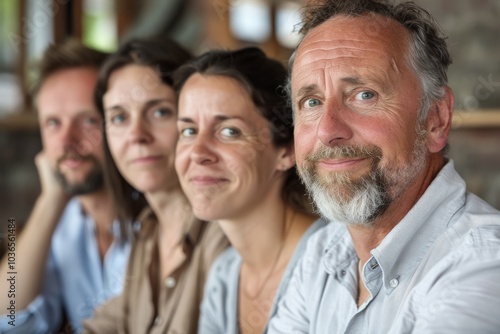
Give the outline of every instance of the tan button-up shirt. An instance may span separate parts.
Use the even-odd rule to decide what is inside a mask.
[[[204,222],[193,218],[189,224],[183,244],[185,256],[184,260],[158,288],[153,290],[151,283],[150,272],[151,267],[158,269],[157,240],[158,224],[151,210],[141,213],[141,226],[133,246],[125,279],[125,285],[122,295],[111,300],[95,311],[94,317],[84,322],[84,333],[129,333],[133,334],[154,333],[188,334],[197,332],[200,303],[202,299],[204,286],[210,267],[217,256],[228,246],[228,242],[217,223]],[[154,290],[159,291],[159,296],[153,296]],[[158,300],[157,306],[153,301]]]

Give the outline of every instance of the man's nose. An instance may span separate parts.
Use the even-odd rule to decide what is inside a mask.
[[[352,138],[353,132],[349,124],[348,119],[349,110],[344,106],[333,101],[330,101],[325,104],[325,110],[319,121],[317,129],[317,137],[324,145],[329,147],[335,145]]]

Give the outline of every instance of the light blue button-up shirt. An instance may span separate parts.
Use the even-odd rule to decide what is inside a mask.
[[[198,334],[236,334],[240,332],[238,324],[239,286],[242,259],[235,249],[230,247],[220,255],[214,263],[210,271],[205,287],[204,297],[201,306],[201,311]],[[267,312],[267,305],[262,305],[262,307],[257,307],[251,318],[240,324],[242,328],[248,327],[252,328],[253,325],[266,324],[262,333],[267,333],[267,319],[271,317],[276,313],[277,305],[283,296],[287,288],[294,269],[299,262],[305,250],[308,238],[319,229],[326,226],[326,221],[323,219],[319,219],[313,223],[301,237],[287,266],[275,295],[266,302],[272,305],[269,315]]]
[[[344,225],[333,223],[310,238],[303,260],[294,273],[285,297],[279,305],[277,316],[271,320],[269,333],[309,333],[313,334],[356,333],[400,334],[405,333],[500,333],[500,213],[479,198],[466,192],[465,183],[456,172],[451,160],[440,172],[421,198],[402,220],[384,239],[379,246],[371,251],[372,256],[363,268],[363,280],[371,295],[358,309],[357,304],[358,286],[357,269],[358,259],[349,233]]]
[[[115,239],[105,255],[104,261],[101,261],[95,236],[95,224],[91,218],[83,214],[82,208],[76,199],[72,199],[68,204],[53,235],[50,252],[45,271],[42,293],[33,300],[24,311],[16,311],[15,327],[8,324],[11,319],[5,316],[0,317],[0,333],[39,333],[43,334],[55,332],[60,328],[64,311],[71,327],[75,332],[81,331],[81,321],[91,316],[94,308],[110,298],[117,295],[121,292],[130,249],[130,243],[121,239],[118,220],[112,224]]]

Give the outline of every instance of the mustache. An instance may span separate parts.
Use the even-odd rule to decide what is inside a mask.
[[[375,161],[379,161],[382,156],[382,151],[379,147],[372,145],[365,146],[353,145],[340,145],[329,147],[322,145],[315,151],[306,157],[305,161],[312,162],[316,162],[325,159],[353,158],[375,158]]]
[[[66,151],[62,156],[57,159],[57,165],[60,165],[64,160],[71,159],[83,160],[96,161],[95,157],[91,155],[82,155],[75,151]]]

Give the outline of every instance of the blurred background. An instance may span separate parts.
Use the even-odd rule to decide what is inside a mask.
[[[36,75],[36,62],[49,44],[60,42],[71,36],[80,39],[87,45],[106,51],[113,51],[121,43],[128,38],[161,34],[169,36],[197,54],[212,48],[234,49],[250,45],[258,45],[269,55],[285,63],[298,41],[298,31],[300,20],[300,8],[306,0],[64,0],[0,0],[0,250],[4,245],[3,240],[8,218],[15,218],[19,227],[26,221],[40,189],[39,181],[33,159],[41,147],[36,115],[32,110],[29,91]],[[483,198],[496,208],[500,208],[500,0],[416,0],[433,14],[447,35],[454,62],[449,71],[449,81],[456,94],[454,124],[450,140],[450,157],[455,160],[456,167],[468,183],[469,190]]]

